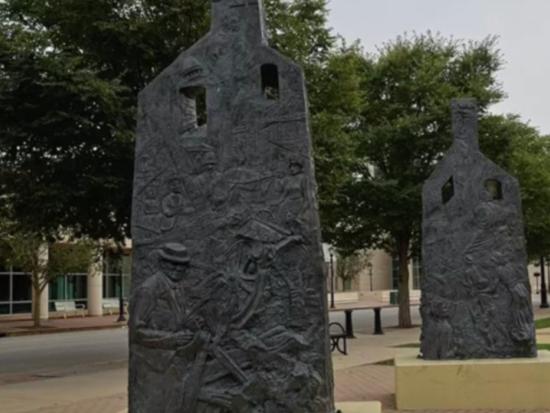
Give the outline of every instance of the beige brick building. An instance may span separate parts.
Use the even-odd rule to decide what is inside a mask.
[[[382,250],[371,250],[366,253],[368,263],[355,277],[351,282],[344,282],[335,275],[335,286],[336,302],[341,302],[361,300],[372,298],[387,302],[391,302],[393,293],[398,287],[398,262],[391,257],[388,253]],[[420,299],[420,287],[422,272],[420,260],[413,260],[409,264],[411,301],[417,303]],[[532,290],[534,296],[540,295],[540,276],[535,276],[541,272],[540,262],[531,262],[528,267],[529,274]],[[329,288],[330,292],[330,247],[325,244],[325,258],[327,269]],[[338,264],[337,256],[333,253],[333,261],[334,269]],[[550,271],[550,266],[548,262],[545,271],[547,281]]]

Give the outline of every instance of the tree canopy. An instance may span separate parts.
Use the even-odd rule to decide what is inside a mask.
[[[365,92],[361,123],[358,130],[353,172],[337,200],[342,219],[335,235],[339,246],[351,251],[364,248],[381,247],[399,259],[400,275],[400,327],[411,326],[409,304],[409,279],[408,262],[418,247],[421,218],[421,187],[451,143],[450,102],[452,98],[467,96],[477,98],[482,115],[490,105],[504,96],[495,76],[502,62],[493,38],[488,38],[483,41],[467,43],[427,33],[410,37],[404,36],[384,45],[375,55],[365,57],[361,76],[361,87]]]
[[[496,44],[496,38],[490,37],[478,42],[467,42],[444,38],[429,32],[421,35],[402,36],[380,48],[377,54],[364,57],[361,69],[361,88],[365,92],[360,122],[355,132],[355,146],[352,171],[335,200],[335,209],[339,212],[340,220],[335,227],[334,237],[339,248],[350,252],[362,249],[381,247],[399,260],[400,326],[411,326],[409,310],[409,260],[419,254],[422,206],[421,193],[423,184],[452,143],[450,103],[451,99],[461,97],[475,97],[479,106],[481,148],[488,156],[518,178],[521,184],[529,252],[534,256],[548,250],[548,214],[543,212],[549,200],[548,179],[550,175],[550,158],[548,154],[548,139],[540,136],[537,131],[513,116],[488,115],[488,108],[503,99],[504,93],[495,76],[503,63]]]
[[[17,220],[27,227],[48,235],[57,234],[62,227],[95,237],[122,238],[129,235],[129,224],[133,167],[133,147],[137,93],[184,50],[189,47],[208,31],[210,0],[53,0],[46,2],[27,0],[7,0],[0,4],[0,101],[4,110],[0,117],[0,170],[3,189],[10,194]],[[326,24],[326,0],[266,0],[266,4],[272,45],[304,66],[311,103],[312,125],[317,157],[322,211],[343,178],[345,163],[339,162],[347,157],[346,126],[358,112],[358,82],[345,54],[335,49],[335,40]],[[347,84],[345,90],[338,90],[342,82]]]
[[[541,136],[538,130],[524,123],[515,115],[502,116],[496,115],[485,116],[480,125],[480,142],[481,150],[490,158],[518,179],[520,184],[528,253],[530,258],[534,260],[544,256],[550,255],[550,214],[547,209],[550,204],[550,136]]]

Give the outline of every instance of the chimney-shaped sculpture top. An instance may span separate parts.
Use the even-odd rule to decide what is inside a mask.
[[[477,150],[479,149],[478,130],[478,107],[475,99],[469,98],[465,98],[461,99],[454,99],[451,104],[452,112],[452,129],[455,142],[463,142],[470,147]]]
[[[227,35],[236,35],[241,36],[246,41],[253,43],[267,44],[267,36],[265,20],[265,12],[262,0],[212,0],[212,30],[215,32],[222,32]]]

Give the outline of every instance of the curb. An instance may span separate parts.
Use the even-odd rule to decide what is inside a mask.
[[[123,329],[128,327],[127,322],[122,324],[117,324],[101,326],[72,327],[55,327],[47,329],[33,330],[9,331],[0,332],[0,338],[9,337],[29,336],[34,335],[40,335],[62,333],[74,332],[91,331],[101,330],[118,329]]]

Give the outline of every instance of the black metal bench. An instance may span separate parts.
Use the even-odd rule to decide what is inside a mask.
[[[329,324],[329,332],[331,343],[331,352],[337,349],[340,354],[347,355],[347,335],[346,331],[340,323],[334,322]]]

